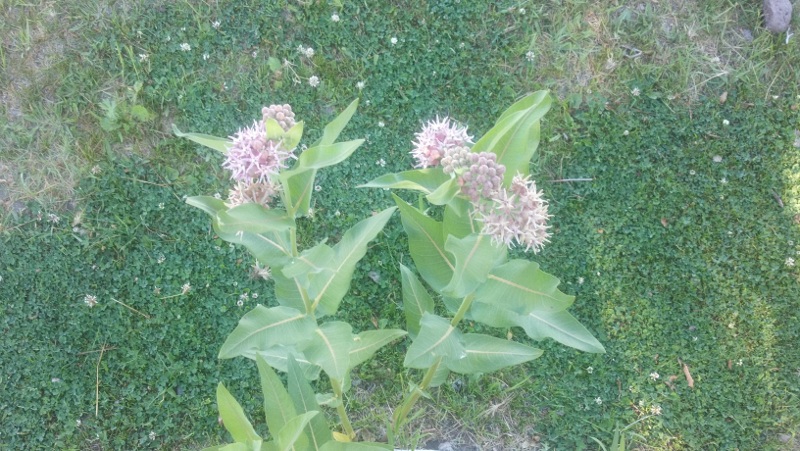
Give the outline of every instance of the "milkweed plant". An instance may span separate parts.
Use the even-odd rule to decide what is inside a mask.
[[[210,214],[213,229],[221,239],[245,246],[260,264],[270,266],[278,306],[259,305],[244,315],[221,347],[219,358],[246,357],[255,360],[260,376],[270,442],[259,436],[239,405],[221,382],[216,388],[220,418],[236,443],[209,448],[223,450],[366,450],[391,449],[389,444],[355,442],[356,436],[345,409],[345,394],[351,386],[350,372],[384,346],[402,339],[409,340],[403,366],[421,371],[421,382],[411,385],[393,414],[389,435],[390,442],[404,425],[416,402],[431,388],[444,383],[450,373],[483,374],[536,359],[543,351],[525,343],[485,334],[461,332],[464,320],[496,328],[520,327],[532,340],[551,339],[586,352],[604,352],[603,346],[567,310],[575,299],[558,290],[559,280],[528,259],[508,259],[508,248],[518,247],[536,255],[550,238],[548,203],[529,175],[529,166],[539,144],[540,120],[552,105],[547,91],[540,91],[522,98],[505,111],[487,133],[475,141],[466,128],[448,117],[429,121],[410,144],[415,168],[375,178],[361,187],[417,191],[417,201],[413,204],[392,193],[395,205],[354,224],[334,246],[323,242],[307,249],[298,249],[296,218],[312,215],[310,205],[317,170],[345,161],[364,141],[336,141],[356,110],[356,100],[325,127],[318,141],[301,151],[298,147],[303,135],[303,121],[296,121],[290,105],[275,105],[262,108],[262,118],[227,139],[175,130],[176,134],[226,154],[223,167],[231,173],[232,188],[226,200],[207,196],[189,197],[186,202]],[[399,214],[416,270],[399,265],[406,329],[380,329],[355,332],[349,323],[332,319],[348,290],[357,264],[396,210]],[[316,394],[310,385],[323,371],[330,382],[330,393]],[[328,425],[321,406],[336,409],[340,425]],[[286,387],[275,370],[288,374]]]

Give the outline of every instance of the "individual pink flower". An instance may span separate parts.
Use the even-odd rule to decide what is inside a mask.
[[[253,126],[240,129],[233,138],[233,145],[229,150],[226,159],[223,163],[223,168],[230,170],[232,179],[240,181],[249,181],[256,180],[260,182],[266,182],[272,177],[277,175],[280,170],[286,166],[286,160],[293,156],[291,152],[283,148],[281,141],[268,140],[263,122],[254,122]]]
[[[429,121],[423,128],[421,132],[415,134],[416,139],[413,143],[414,147],[411,152],[417,163],[414,167],[421,168],[425,168],[438,165],[447,150],[456,147],[462,147],[471,142],[472,137],[467,134],[467,127],[463,127],[451,122],[450,118],[439,119],[437,115],[436,121]]]
[[[509,189],[500,189],[495,197],[489,202],[485,202],[476,206],[476,215],[483,224],[482,232],[492,236],[493,242],[511,247],[515,244],[526,247],[526,251],[532,250],[537,254],[550,238],[547,222],[550,217],[547,202],[543,199],[541,191],[537,191],[534,181],[518,174],[513,179]]]

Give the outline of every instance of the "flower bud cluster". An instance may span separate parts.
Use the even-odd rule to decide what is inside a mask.
[[[476,211],[477,218],[483,223],[482,232],[492,236],[493,242],[497,244],[502,243],[511,248],[515,243],[537,254],[550,238],[547,222],[549,218],[547,201],[543,199],[541,191],[537,191],[534,181],[518,174],[513,178],[510,188],[499,190],[495,198],[490,202],[478,205]]]
[[[473,204],[478,204],[481,199],[493,199],[502,187],[503,177],[506,167],[496,162],[496,154],[489,152],[482,152],[480,153],[469,153],[467,156],[467,167],[459,179],[462,193],[466,195]]]
[[[444,173],[449,174],[455,173],[456,169],[459,169],[469,165],[471,152],[468,147],[461,146],[457,146],[445,150],[440,162],[443,168]]]
[[[275,119],[285,132],[287,131],[295,125],[295,116],[290,105],[286,104],[282,105],[272,105],[262,108],[262,120],[265,121],[269,118]]]
[[[467,134],[467,127],[463,127],[451,122],[449,117],[440,120],[437,116],[435,121],[429,121],[423,128],[421,132],[415,134],[416,139],[413,143],[414,147],[411,152],[417,163],[414,167],[421,168],[425,168],[438,165],[447,151],[455,147],[464,147],[471,142],[472,137]]]

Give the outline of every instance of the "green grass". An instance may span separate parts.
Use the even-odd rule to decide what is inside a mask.
[[[479,137],[514,99],[528,91],[551,88],[557,104],[544,120],[536,177],[552,206],[554,238],[536,260],[577,298],[573,311],[607,347],[606,355],[587,355],[544,341],[545,356],[523,367],[474,379],[455,379],[432,393],[433,400],[400,441],[433,447],[443,440],[467,449],[597,449],[591,435],[609,444],[617,423],[640,435],[638,449],[797,449],[800,433],[798,271],[786,258],[800,259],[800,151],[797,147],[800,44],[761,30],[758,2],[729,1],[640,3],[586,1],[510,2],[347,2],[341,8],[322,2],[25,2],[0,0],[0,202],[4,206],[0,239],[0,422],[0,447],[38,449],[184,449],[227,440],[217,421],[213,387],[221,380],[257,419],[261,410],[255,368],[249,361],[216,361],[219,346],[245,310],[235,306],[240,294],[257,292],[261,303],[271,302],[271,284],[249,278],[250,255],[214,238],[205,216],[181,202],[184,195],[225,193],[228,183],[219,168],[219,156],[171,137],[171,122],[183,130],[228,135],[255,118],[263,104],[290,102],[314,140],[322,125],[357,96],[362,104],[343,137],[369,139],[348,162],[319,174],[314,219],[302,225],[307,243],[337,238],[354,222],[391,204],[388,193],[354,187],[381,174],[410,168],[409,143],[422,121],[449,113]],[[360,266],[340,314],[358,330],[402,325],[397,265],[410,260],[396,219],[375,242]],[[400,367],[405,343],[386,350],[356,371],[349,406],[362,439],[385,439],[384,423],[402,388],[419,378]],[[103,129],[104,101],[117,103],[119,115]],[[156,115],[141,122],[131,112],[138,104]],[[678,359],[687,365],[696,385],[689,389]],[[101,302],[90,310],[82,301],[90,293]],[[298,54],[299,45],[315,48],[312,59]],[[646,411],[657,404],[662,415],[647,417]],[[307,84],[313,74],[322,80],[316,89]],[[186,281],[194,288],[179,296]]]

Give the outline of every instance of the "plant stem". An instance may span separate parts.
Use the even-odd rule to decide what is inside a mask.
[[[458,310],[455,315],[451,321],[451,326],[455,328],[463,318],[470,307],[472,302],[474,299],[474,294],[470,294],[464,298]]]
[[[344,406],[344,399],[343,394],[341,388],[341,382],[331,378],[331,383],[334,394],[339,400],[337,407],[337,412],[339,416],[346,435],[352,440],[355,439],[355,433],[350,422]]]
[[[396,434],[403,425],[411,409],[431,383],[436,372],[443,358],[439,357],[430,368],[429,367],[420,385],[414,388],[414,389],[403,402],[398,410],[393,414],[393,426],[394,434]]]

